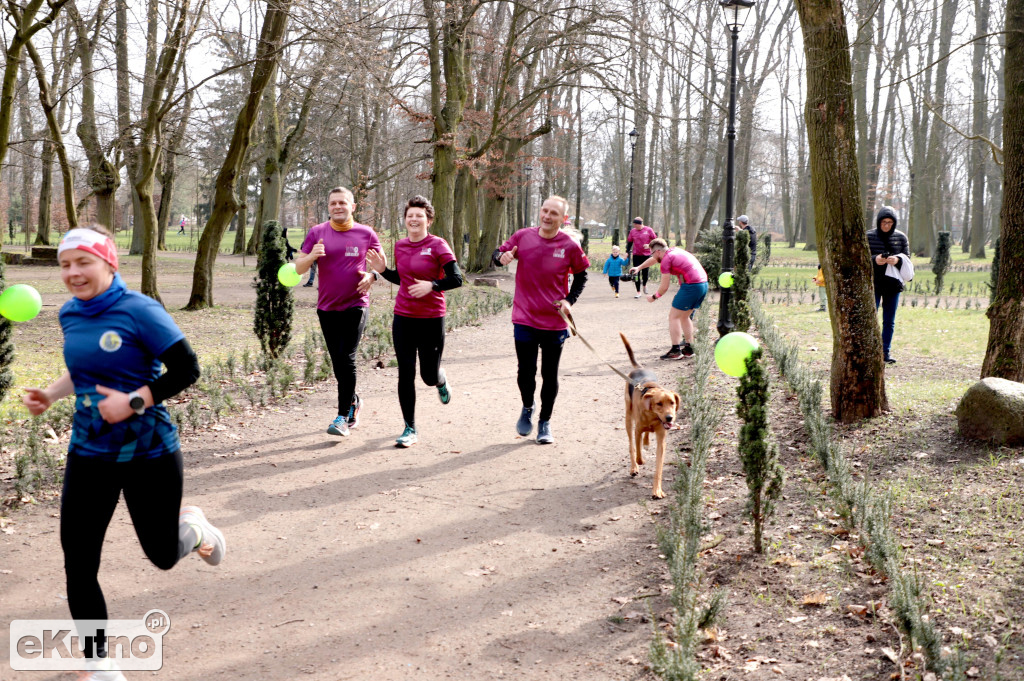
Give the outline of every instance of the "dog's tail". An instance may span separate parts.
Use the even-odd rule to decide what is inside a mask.
[[[627,353],[633,368],[642,368],[635,359],[634,354],[629,342],[622,332],[620,332],[620,336],[624,344]]]

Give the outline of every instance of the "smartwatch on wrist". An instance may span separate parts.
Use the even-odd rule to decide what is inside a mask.
[[[129,401],[129,405],[137,415],[144,415],[145,409],[144,399],[137,391],[128,392]]]

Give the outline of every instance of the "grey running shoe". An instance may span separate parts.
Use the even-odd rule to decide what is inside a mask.
[[[535,403],[534,406],[528,408],[524,406],[516,426],[517,433],[522,436],[529,436],[533,428],[532,417],[535,407]]]
[[[550,421],[538,421],[538,432],[536,440],[537,444],[550,444],[554,442],[550,427]]]

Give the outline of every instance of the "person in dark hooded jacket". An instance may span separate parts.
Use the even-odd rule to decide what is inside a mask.
[[[902,254],[909,258],[909,242],[905,233],[897,229],[898,219],[892,207],[882,207],[876,217],[876,227],[868,232],[867,236],[873,265],[873,278],[876,309],[881,306],[883,310],[882,334],[884,358],[886,363],[895,364],[896,360],[891,357],[891,344],[894,332],[896,313],[903,288],[903,284],[899,279],[885,275],[888,265],[901,266],[901,260],[897,255]]]

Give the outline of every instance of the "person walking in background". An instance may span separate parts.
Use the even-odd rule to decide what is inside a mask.
[[[669,314],[669,329],[671,344],[670,350],[659,358],[664,359],[676,359],[693,356],[692,344],[694,336],[693,314],[701,305],[708,291],[707,274],[695,256],[679,247],[669,249],[665,240],[659,238],[651,242],[652,256],[639,266],[640,270],[659,262],[662,276],[659,290],[654,294],[648,296],[648,301],[653,302],[663,296],[669,290],[671,275],[677,276],[680,286],[673,299]],[[635,267],[630,270],[631,275],[639,268]]]
[[[560,313],[568,315],[586,284],[589,261],[578,242],[560,227],[568,210],[568,202],[560,196],[550,196],[542,204],[538,227],[520,229],[494,252],[491,259],[498,265],[507,265],[517,259],[512,317],[518,366],[517,380],[523,406],[516,428],[520,436],[529,436],[533,429],[532,420],[536,406],[534,398],[538,356],[541,360],[541,407],[538,420],[536,443],[553,444],[550,421],[558,391],[558,368],[564,343],[569,335],[567,323]]]
[[[22,403],[37,417],[65,396],[75,395],[74,417],[65,468],[60,511],[60,539],[65,561],[68,605],[74,620],[107,621],[108,609],[98,578],[104,537],[122,492],[138,539],[148,560],[165,571],[195,550],[210,565],[219,565],[227,550],[224,537],[196,506],[181,506],[183,491],[183,462],[177,430],[162,402],[193,384],[201,374],[198,359],[180,329],[159,302],[129,289],[118,273],[117,247],[103,226],[71,229],[57,246],[62,281],[73,296],[60,310],[59,319],[64,336],[65,373],[45,389],[27,388]],[[104,636],[94,646],[85,645],[82,681],[124,681],[125,677],[109,657]],[[97,636],[92,628],[80,624],[79,636]]]
[[[748,216],[744,214],[736,218],[737,228],[747,230],[749,234],[749,248],[750,256],[748,266],[748,270],[752,270],[756,261],[757,247],[757,231],[750,225]]]
[[[894,333],[895,319],[900,297],[904,287],[903,281],[899,277],[887,275],[890,265],[899,270],[909,270],[909,274],[912,278],[912,266],[909,259],[909,241],[905,233],[897,229],[897,215],[891,207],[882,207],[876,217],[876,228],[867,232],[868,242],[873,264],[873,279],[876,310],[881,305],[883,312],[882,335],[884,362],[895,365],[896,361],[891,354],[891,344]]]
[[[644,225],[642,217],[634,217],[633,225],[627,237],[627,256],[632,253],[633,266],[637,267],[651,256],[650,243],[658,237],[654,230],[649,226]],[[640,274],[634,279],[637,294],[633,297],[639,299],[642,291],[644,295],[648,295],[647,286],[649,274],[646,268],[640,268]]]
[[[177,234],[185,234],[186,217],[182,214],[179,227]]]
[[[449,404],[452,397],[445,370],[441,366],[445,340],[446,291],[462,286],[463,278],[452,250],[444,239],[428,233],[436,214],[428,198],[416,195],[407,202],[403,213],[408,236],[397,242],[394,247],[395,269],[388,269],[383,254],[373,250],[367,252],[367,264],[388,281],[400,287],[395,299],[392,334],[398,366],[398,394],[405,426],[395,445],[399,447],[410,447],[419,440],[415,421],[416,388],[415,384],[417,354],[420,362],[420,375],[427,385],[436,387],[441,404]]]
[[[812,279],[818,288],[820,303],[818,311],[827,311],[827,293],[825,288],[825,284],[822,266],[819,262],[817,269],[817,273]]]
[[[328,193],[329,220],[310,228],[295,260],[296,271],[302,275],[316,263],[323,268],[318,294],[317,313],[338,384],[338,409],[336,417],[327,428],[327,434],[347,436],[350,430],[358,425],[362,400],[356,392],[356,352],[366,324],[370,285],[380,277],[375,271],[367,271],[367,252],[373,250],[383,254],[379,239],[371,227],[354,222],[353,217],[356,206],[351,191],[343,187],[335,187]]]
[[[282,235],[284,242],[286,250],[286,261],[291,262],[294,256],[294,253],[298,251],[291,245],[288,239],[287,232],[286,228],[282,230]]]
[[[620,279],[624,267],[628,265],[628,260],[624,257],[620,255],[620,249],[618,245],[613,245],[611,254],[604,264],[603,270],[603,274],[608,276],[610,285],[614,292],[615,299],[619,297]]]

